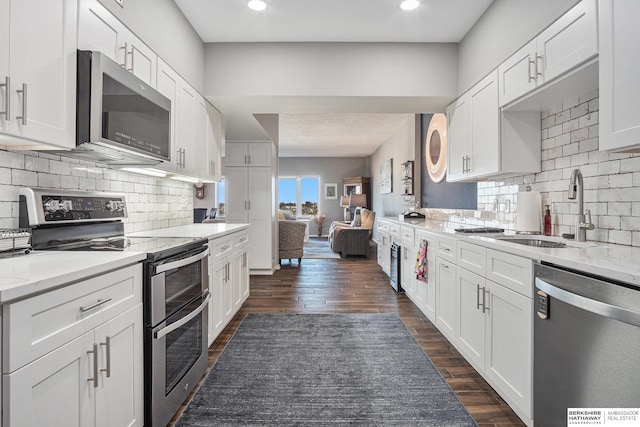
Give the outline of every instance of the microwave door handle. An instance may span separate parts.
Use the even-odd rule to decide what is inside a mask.
[[[164,264],[161,265],[156,268],[156,274],[158,274],[166,271],[184,266],[193,263],[206,257],[209,255],[209,247],[206,250],[198,254],[188,258],[177,261]]]
[[[207,289],[204,293],[205,297],[203,303],[196,309],[189,314],[178,321],[154,333],[154,339],[160,339],[173,331],[187,323],[202,312],[208,304],[211,297],[211,295]]]

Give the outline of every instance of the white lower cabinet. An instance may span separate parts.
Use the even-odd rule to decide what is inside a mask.
[[[415,261],[415,255],[414,248],[403,244],[402,249],[401,272],[401,285],[408,297],[420,308],[420,302],[418,301],[417,290],[417,282],[414,271]]]
[[[140,297],[142,271],[139,265],[124,269],[15,303],[8,304],[3,311],[4,324],[10,324],[29,312],[31,320],[27,325],[11,328],[3,337],[5,349],[10,341],[24,349],[32,348],[25,354],[14,354],[11,360],[3,362],[3,426],[143,426],[143,311]],[[43,341],[56,342],[63,339],[65,343],[50,351],[31,343],[53,326],[55,330]],[[131,297],[109,304],[109,300],[95,306],[95,297],[124,295],[123,290],[136,288]],[[94,301],[95,309],[85,306],[86,295]],[[76,323],[58,314],[75,313]],[[65,325],[60,324],[59,318],[63,318]],[[15,369],[8,368],[16,364],[20,365]],[[69,330],[75,334],[69,339]],[[127,309],[130,301],[135,304]],[[57,314],[55,318],[48,316]]]
[[[485,279],[458,266],[456,280],[458,296],[456,310],[456,340],[457,348],[474,367],[480,371],[484,371],[485,355],[485,338],[486,330],[485,319],[487,308],[483,301],[486,301],[485,284]]]
[[[209,276],[210,284],[209,289],[212,297],[209,306],[209,320],[208,343],[209,347],[235,315],[249,296],[249,238],[248,231],[242,230],[220,238],[209,240],[210,255],[209,264]]]
[[[455,264],[437,257],[436,262],[436,319],[435,323],[438,328],[452,343],[456,341],[456,315],[457,297],[456,274],[456,268]]]

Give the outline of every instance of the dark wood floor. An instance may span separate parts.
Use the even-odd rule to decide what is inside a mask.
[[[388,278],[377,265],[375,247],[373,245],[368,259],[363,257],[342,259],[303,259],[300,267],[295,260],[291,265],[285,260],[281,269],[271,276],[251,276],[250,285],[251,296],[234,318],[209,349],[209,368],[214,363],[246,314],[251,312],[270,313],[369,313],[396,312],[476,421],[481,427],[496,426],[520,426],[524,425],[510,408],[468,363],[436,328],[404,294],[396,294],[390,286]],[[183,408],[174,418],[173,423]]]

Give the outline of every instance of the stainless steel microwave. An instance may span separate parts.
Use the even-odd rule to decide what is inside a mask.
[[[108,57],[100,52],[78,50],[77,55],[77,94],[76,149],[72,150],[73,156],[117,166],[152,166],[170,160],[171,128],[171,101]]]

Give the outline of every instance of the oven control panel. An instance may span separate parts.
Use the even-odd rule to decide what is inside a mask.
[[[20,202],[25,205],[30,226],[51,223],[97,221],[113,221],[122,219],[127,217],[126,203],[124,195],[108,193],[75,191],[43,189],[20,189]]]

